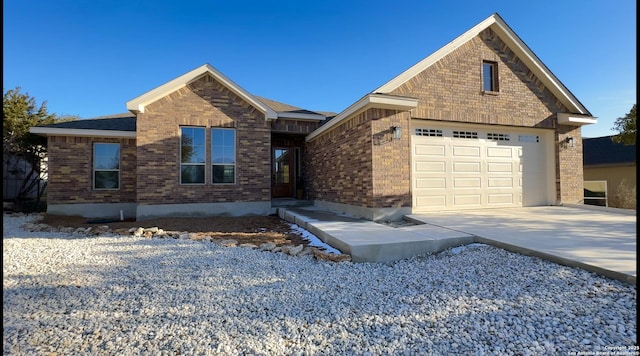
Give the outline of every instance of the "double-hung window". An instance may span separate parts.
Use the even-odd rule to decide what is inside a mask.
[[[483,61],[483,70],[482,74],[483,84],[483,92],[498,92],[498,76],[497,63],[489,61]]]
[[[211,131],[212,183],[217,184],[221,183],[228,184],[235,184],[236,147],[236,133],[235,129],[225,128],[212,128]]]
[[[119,189],[120,181],[120,145],[116,143],[94,143],[93,158],[93,188],[97,190],[108,189],[116,190]]]
[[[181,127],[180,149],[181,163],[180,167],[181,173],[181,184],[205,184],[205,129],[200,127]]]

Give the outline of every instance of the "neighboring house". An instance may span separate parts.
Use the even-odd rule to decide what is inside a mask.
[[[448,210],[549,205],[583,202],[582,146],[581,126],[597,122],[593,116],[553,74],[496,13],[428,57],[360,99],[337,115],[301,109],[252,95],[207,63],[126,103],[129,114],[119,117],[77,121],[32,128],[30,132],[48,136],[50,173],[47,199],[49,213],[82,215],[87,217],[118,216],[118,211],[142,219],[163,216],[184,216],[270,214],[273,199],[295,197],[297,188],[303,187],[305,197],[319,207],[371,220],[396,219],[406,214]]]
[[[606,186],[608,206],[619,208],[636,208],[636,145],[625,145],[621,143],[617,143],[612,140],[613,135],[604,137],[588,138],[583,139],[584,171],[584,178],[585,182],[592,181],[606,181]]]

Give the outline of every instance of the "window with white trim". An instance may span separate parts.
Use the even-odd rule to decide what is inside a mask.
[[[460,131],[453,131],[453,137],[456,138],[476,139],[478,138],[478,132]]]
[[[236,133],[235,129],[225,128],[212,128],[211,130],[212,184],[235,184],[236,147]]]
[[[199,127],[181,127],[180,150],[181,163],[180,166],[180,184],[205,184],[205,128]]]
[[[483,87],[483,91],[488,92],[498,92],[498,73],[497,62],[487,61],[483,61],[482,72]]]
[[[416,128],[415,131],[415,135],[420,136],[440,137],[444,136],[443,135],[442,130],[438,129],[428,129]]]
[[[93,188],[96,190],[115,190],[119,189],[120,181],[120,144],[116,143],[94,143],[93,152]]]

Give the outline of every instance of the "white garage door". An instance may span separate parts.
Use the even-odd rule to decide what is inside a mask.
[[[547,164],[545,144],[540,140],[545,136],[528,133],[510,132],[506,129],[498,130],[492,128],[481,130],[465,128],[436,128],[430,127],[415,127],[412,137],[412,191],[414,212],[428,211],[527,206],[549,204]]]

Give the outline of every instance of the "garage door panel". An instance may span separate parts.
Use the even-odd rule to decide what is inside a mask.
[[[507,163],[489,162],[487,164],[487,172],[490,173],[511,173],[513,170],[513,166],[511,162]]]
[[[505,204],[510,205],[514,204],[514,195],[512,194],[488,194],[488,204],[491,205],[503,205]]]
[[[454,194],[453,198],[453,202],[454,206],[480,206],[481,204],[481,194]]]
[[[416,197],[416,202],[418,206],[427,206],[437,208],[445,208],[446,206],[446,196],[444,195],[432,195],[434,196],[426,195],[421,195],[423,196]]]
[[[445,145],[431,145],[421,144],[419,145],[415,145],[415,150],[414,148],[415,155],[432,156],[445,157]]]
[[[417,173],[444,173],[446,170],[445,165],[446,167],[445,162],[432,162],[426,161],[428,162],[416,162],[416,167],[415,169]]]
[[[490,158],[511,158],[518,157],[516,152],[511,148],[513,147],[487,147],[487,157]]]
[[[468,146],[453,146],[452,153],[454,158],[455,157],[477,157],[479,158],[481,154],[480,147]]]
[[[453,178],[453,188],[480,188],[481,186],[481,179],[478,177],[474,177],[472,178]]]
[[[416,181],[416,188],[421,189],[439,189],[446,188],[446,182],[445,178],[417,178]]]
[[[454,160],[453,164],[453,168],[452,172],[455,173],[479,173],[481,165],[480,162],[455,162]]]
[[[488,177],[487,181],[488,185],[487,183],[488,188],[512,188],[517,185],[514,185],[514,179],[511,177]]]

